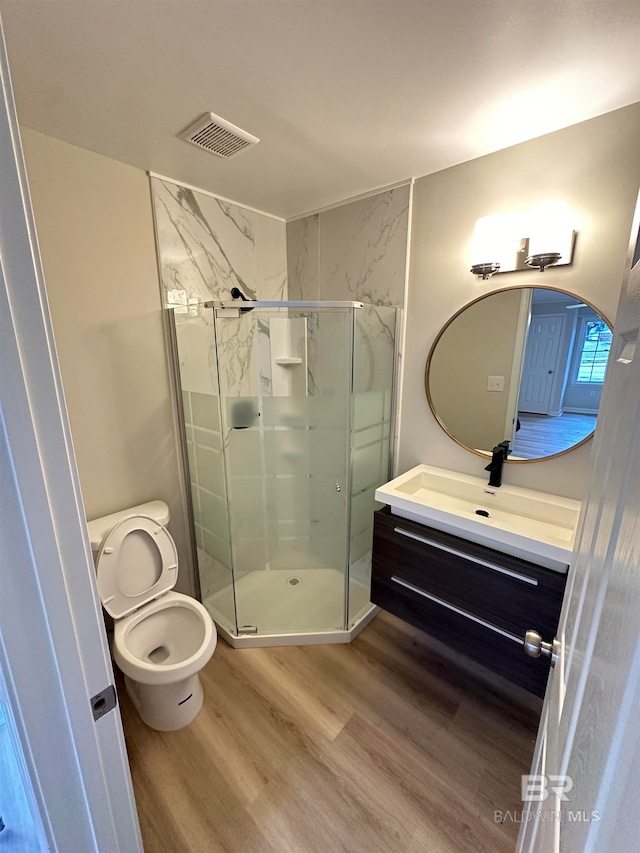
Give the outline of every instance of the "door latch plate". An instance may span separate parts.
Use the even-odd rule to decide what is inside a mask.
[[[117,703],[117,698],[115,689],[113,685],[110,685],[100,692],[93,696],[90,700],[94,721],[96,721],[115,708]]]

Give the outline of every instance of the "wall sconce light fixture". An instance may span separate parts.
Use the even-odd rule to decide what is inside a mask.
[[[552,266],[558,263],[562,257],[560,253],[556,252],[549,252],[527,256],[525,263],[530,267],[537,268],[540,272],[544,272],[549,266]]]
[[[480,277],[484,280],[486,280],[500,270],[500,263],[496,262],[485,263],[473,264],[470,270],[472,273]]]
[[[489,216],[477,220],[472,243],[472,259],[471,272],[484,280],[497,273],[501,273],[535,269],[541,273],[552,266],[568,265],[572,263],[576,232],[569,225],[569,214],[565,205],[557,201],[538,206],[534,211],[520,217]],[[493,258],[490,262],[475,263],[475,258]],[[532,236],[521,237],[522,232]]]

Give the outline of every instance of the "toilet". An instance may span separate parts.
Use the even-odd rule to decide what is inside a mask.
[[[103,607],[114,618],[113,658],[124,674],[126,690],[141,718],[151,728],[162,731],[173,731],[188,725],[199,712],[203,701],[203,692],[198,673],[210,659],[216,647],[217,633],[213,621],[201,603],[188,596],[172,591],[177,579],[178,562],[175,544],[165,525],[170,521],[168,507],[163,501],[152,501],[88,522],[88,531],[95,558],[98,588]]]

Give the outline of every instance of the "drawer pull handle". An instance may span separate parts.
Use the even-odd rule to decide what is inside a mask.
[[[396,576],[392,576],[391,581],[430,600],[435,603],[448,609],[472,621],[521,645],[523,644],[523,639],[491,623],[486,621],[463,609],[449,603]]]
[[[426,538],[402,529],[403,528],[395,527],[394,532],[445,552],[461,558],[467,561],[475,563],[489,569],[514,578],[522,582],[537,586],[539,581],[537,579],[483,560]]]

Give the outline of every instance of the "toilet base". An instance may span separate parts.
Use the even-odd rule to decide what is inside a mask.
[[[175,731],[191,723],[201,709],[203,702],[203,689],[197,673],[188,678],[171,684],[163,685],[147,685],[134,681],[127,676],[124,677],[126,690],[137,712],[145,724],[158,731]]]

